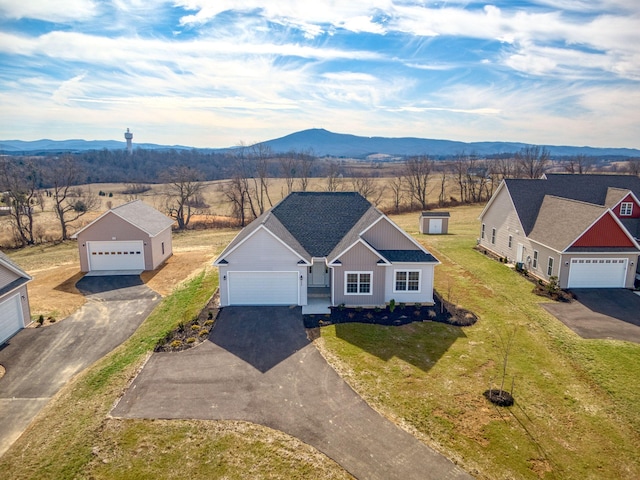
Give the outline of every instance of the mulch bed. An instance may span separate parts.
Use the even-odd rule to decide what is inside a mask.
[[[218,316],[220,310],[219,303],[219,292],[217,288],[213,295],[207,304],[201,311],[197,317],[188,322],[181,323],[177,328],[170,332],[161,340],[158,343],[154,350],[156,352],[173,352],[182,351],[198,345],[208,339],[211,330]]]
[[[331,307],[331,314],[303,315],[305,328],[315,328],[333,324],[350,323],[361,323],[392,326],[397,326],[415,322],[433,321],[458,326],[469,326],[475,324],[478,318],[474,313],[445,301],[434,291],[435,304],[431,306],[397,304],[393,310],[388,306],[384,308],[373,308]]]

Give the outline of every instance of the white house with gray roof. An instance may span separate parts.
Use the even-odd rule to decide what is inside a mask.
[[[80,259],[81,271],[96,274],[133,274],[156,269],[168,258],[172,255],[172,237],[171,232],[174,221],[154,208],[146,204],[141,200],[136,200],[113,208],[104,213],[76,233],[72,238],[77,238]]]
[[[562,288],[633,288],[637,273],[640,250],[640,178],[629,175],[590,175],[548,174],[539,179],[506,179],[500,184],[480,215],[481,226],[479,243],[481,247],[513,262],[520,263],[535,276],[548,281],[554,275]]]
[[[381,306],[393,299],[397,302],[432,304],[434,267],[440,262],[422,246],[358,193],[352,192],[294,192],[245,227],[224,250],[213,264],[220,270],[220,305],[307,305],[311,298],[322,298],[328,305],[367,306]]]
[[[23,270],[7,256],[0,251],[0,345],[4,344],[15,334],[31,322],[29,302],[27,288],[27,283],[31,281],[32,277]]]

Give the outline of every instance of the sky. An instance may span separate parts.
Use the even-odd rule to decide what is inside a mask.
[[[640,0],[427,1],[411,0],[237,0],[0,0],[0,140],[54,139],[123,140],[124,130],[131,128],[135,142],[200,147],[226,147],[264,141],[309,128],[367,136],[432,138],[465,141],[514,141],[534,144],[640,148]]]

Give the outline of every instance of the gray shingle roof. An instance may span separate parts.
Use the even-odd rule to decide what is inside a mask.
[[[602,206],[606,205],[610,187],[629,190],[633,191],[636,196],[640,195],[640,177],[628,175],[590,175],[547,174],[545,179],[506,179],[505,183],[508,189],[526,235],[530,234],[534,226],[545,195],[551,195],[559,197]]]
[[[3,252],[0,251],[0,263],[4,263],[10,270],[14,270],[16,274],[17,274],[25,278],[30,280],[32,277],[28,274],[18,265],[9,257]]]
[[[12,271],[16,274],[20,276],[20,278],[16,279],[5,285],[0,285],[0,296],[1,296],[28,282],[32,280],[32,277],[28,274],[4,253],[0,251],[0,262],[4,267]]]
[[[157,235],[173,224],[174,220],[168,217],[149,205],[138,199],[111,209],[111,211],[127,221],[141,229],[151,236]]]
[[[390,262],[425,263],[433,262],[438,264],[438,260],[432,255],[421,250],[377,250],[384,258]]]
[[[423,211],[421,214],[422,217],[450,217],[450,212],[437,212],[427,211]]]

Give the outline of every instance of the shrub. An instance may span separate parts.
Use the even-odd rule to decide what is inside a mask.
[[[201,329],[203,330],[200,330],[199,335],[202,336],[207,336],[209,334],[209,330],[205,329]]]
[[[177,339],[171,342],[170,345],[173,348],[177,348],[181,346],[182,345],[182,341]]]
[[[346,304],[342,303],[338,305],[338,309],[341,311],[345,309],[345,305]]]
[[[43,325],[44,321],[45,320],[43,315],[42,314],[38,316],[37,322],[39,325]]]
[[[356,306],[355,311],[359,313],[363,311],[363,307],[359,307],[361,306],[357,307]]]
[[[213,325],[214,321],[212,320],[208,320],[204,322],[204,326],[209,326]]]
[[[396,305],[395,299],[391,299],[389,303],[389,310],[392,314],[394,312]]]
[[[366,315],[367,318],[370,319],[374,318],[374,315],[370,312],[369,311]]]
[[[398,305],[398,306],[400,309],[404,309],[406,306],[407,305],[403,302],[400,302]]]
[[[419,310],[422,306],[423,305],[419,302],[416,302],[415,305],[414,305],[417,310]]]
[[[214,319],[213,318],[213,313],[214,312],[210,311],[209,310],[207,318],[210,320]]]
[[[377,306],[374,309],[375,312],[377,313],[381,312],[381,308]]]
[[[195,324],[191,326],[191,330],[200,330],[200,325]]]
[[[435,310],[431,309],[428,312],[428,317],[432,319],[435,318],[436,318],[437,314]]]
[[[196,338],[194,337],[190,337],[186,339],[186,343],[191,344],[196,342]]]

